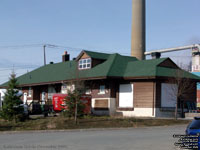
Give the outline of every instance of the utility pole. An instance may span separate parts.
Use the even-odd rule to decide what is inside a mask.
[[[44,54],[44,67],[46,64],[46,56],[45,51],[46,45],[43,46]]]

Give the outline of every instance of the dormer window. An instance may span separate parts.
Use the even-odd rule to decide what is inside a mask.
[[[79,60],[79,69],[86,69],[91,68],[91,58],[85,58],[87,59],[83,59]]]

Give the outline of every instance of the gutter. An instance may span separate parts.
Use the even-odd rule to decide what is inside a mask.
[[[76,79],[73,79],[69,80],[64,80],[49,82],[42,82],[38,83],[26,84],[22,84],[17,87],[21,87],[33,86],[46,85],[57,84],[62,83],[60,84],[71,81],[76,81]],[[80,78],[80,80],[94,80],[103,79],[107,79],[107,77],[96,77],[94,78]],[[4,86],[0,87],[0,89],[8,88],[6,87],[8,86]]]

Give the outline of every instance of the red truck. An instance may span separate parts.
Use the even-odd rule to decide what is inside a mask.
[[[64,100],[68,95],[66,94],[54,94],[53,96],[53,100],[52,102],[53,106],[53,110],[56,112],[60,112],[67,107]],[[81,98],[81,102],[82,100],[85,105],[84,112],[86,114],[90,114],[91,112],[91,96],[89,95],[83,95]]]

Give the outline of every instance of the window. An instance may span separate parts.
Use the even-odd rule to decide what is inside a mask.
[[[85,93],[86,94],[91,94],[91,89],[87,87]]]
[[[85,94],[91,94],[91,89],[86,89]]]
[[[134,85],[132,84],[120,84],[119,89],[119,107],[122,108],[133,108],[134,94]]]
[[[89,58],[85,59],[83,59],[79,60],[79,69],[86,69],[91,68],[91,59]]]
[[[100,94],[105,94],[105,85],[100,85],[99,95]]]
[[[48,86],[48,100],[52,100],[54,92],[55,94],[56,92],[56,91],[54,87],[52,86]]]
[[[161,86],[161,107],[175,107],[176,105],[177,96],[178,88],[176,84],[164,83],[162,83]]]
[[[31,87],[30,88],[29,86],[28,95],[30,98],[32,94],[32,90]]]
[[[65,84],[62,84],[61,88],[61,92],[62,94],[66,94],[67,92],[67,84],[63,83]]]

